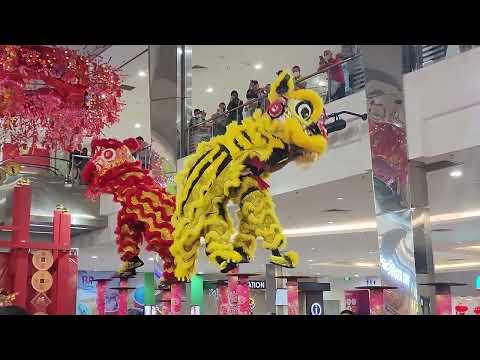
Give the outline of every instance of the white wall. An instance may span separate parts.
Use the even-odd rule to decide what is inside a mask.
[[[476,48],[432,65],[404,76],[404,86],[409,154],[410,159],[433,156],[472,147],[480,144],[480,127],[479,123],[480,105],[480,48]]]

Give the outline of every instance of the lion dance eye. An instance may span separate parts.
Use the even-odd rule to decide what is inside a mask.
[[[303,120],[309,120],[313,110],[313,108],[312,104],[308,101],[301,101],[296,105],[295,110],[298,115],[300,115]]]
[[[102,155],[101,155],[106,161],[110,161],[115,159],[116,155],[115,151],[111,149],[105,149],[102,153]]]

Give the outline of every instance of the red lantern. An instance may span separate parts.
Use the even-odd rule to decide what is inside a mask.
[[[473,309],[475,310],[473,310],[476,315],[480,315],[480,306],[478,306]]]
[[[457,313],[457,315],[465,315],[465,314],[468,310],[468,306],[465,304],[460,303],[455,306],[455,309]]]

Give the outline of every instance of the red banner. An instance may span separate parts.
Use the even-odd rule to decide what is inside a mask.
[[[288,308],[288,315],[299,315],[299,302],[298,285],[298,281],[299,280],[296,279],[292,280],[288,280],[287,283]]]

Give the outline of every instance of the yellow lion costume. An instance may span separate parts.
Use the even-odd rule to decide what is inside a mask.
[[[286,248],[287,242],[276,214],[271,196],[264,180],[273,172],[281,168],[291,160],[312,162],[327,150],[327,133],[321,120],[323,112],[322,98],[314,91],[305,89],[295,90],[292,75],[284,70],[273,83],[268,98],[270,104],[265,114],[257,109],[252,118],[245,118],[241,124],[233,123],[228,126],[225,134],[199,144],[196,152],[187,158],[184,168],[176,177],[177,187],[176,210],[172,219],[174,241],[170,249],[175,261],[175,277],[180,280],[188,280],[196,271],[196,259],[202,236],[206,244],[206,253],[212,263],[217,264],[222,272],[227,272],[243,262],[250,262],[255,254],[257,237],[263,238],[264,248],[272,251],[271,262],[286,267],[295,267],[298,261],[298,254],[290,250],[282,254],[279,250]],[[237,214],[239,222],[238,232],[231,241],[235,230],[226,206],[231,199],[239,208]]]

